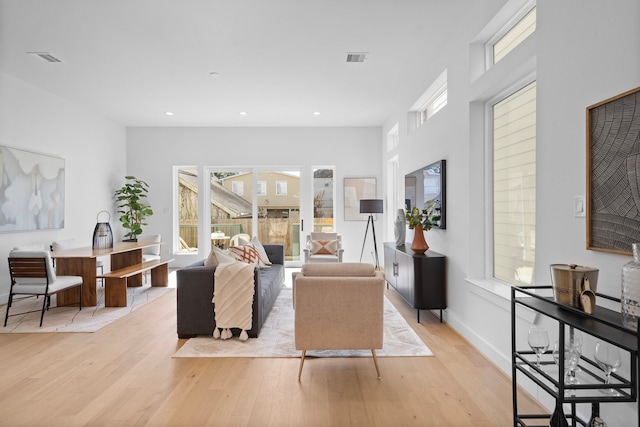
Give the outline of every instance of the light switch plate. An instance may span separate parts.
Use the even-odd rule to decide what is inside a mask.
[[[577,217],[585,217],[586,215],[586,210],[585,197],[583,196],[575,196],[574,199],[574,216]]]

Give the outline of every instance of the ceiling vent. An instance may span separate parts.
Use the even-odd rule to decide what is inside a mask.
[[[26,52],[29,54],[37,56],[44,60],[48,62],[55,63],[60,63],[63,61],[62,60],[54,56],[48,52]]]
[[[359,63],[364,62],[367,52],[348,52],[346,62],[349,63]]]

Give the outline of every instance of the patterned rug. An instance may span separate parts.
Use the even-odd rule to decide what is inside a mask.
[[[0,326],[0,333],[39,333],[62,332],[94,332],[114,321],[138,309],[149,302],[169,292],[175,291],[171,286],[171,280],[169,287],[153,287],[149,285],[133,288],[127,288],[127,307],[104,307],[104,288],[97,284],[97,307],[83,307],[81,311],[76,307],[65,307],[55,308],[55,295],[51,299],[51,309],[45,312],[42,327],[39,327],[43,298],[28,297],[14,300],[6,327]],[[6,304],[0,307],[3,323],[6,310]],[[13,314],[24,313],[29,311],[35,311],[30,313],[13,316]]]
[[[260,333],[259,338],[251,338],[244,342],[235,337],[228,340],[221,340],[210,337],[198,337],[189,339],[173,356],[174,358],[227,357],[300,357],[300,351],[295,349],[294,342],[294,312],[292,306],[292,290],[284,288],[281,292]],[[383,349],[375,351],[379,357],[401,356],[430,356],[434,355],[385,296],[384,307],[384,316]],[[371,350],[333,350],[313,351],[309,350],[306,357],[371,357]]]

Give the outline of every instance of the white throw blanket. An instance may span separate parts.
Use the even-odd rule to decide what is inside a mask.
[[[216,325],[214,332],[214,338],[227,339],[233,337],[230,328],[238,328],[242,329],[240,340],[244,341],[248,339],[247,330],[251,329],[252,323],[252,308],[254,292],[254,275],[255,265],[241,262],[219,264],[214,274],[215,280],[215,285],[213,301],[215,305],[214,314]]]

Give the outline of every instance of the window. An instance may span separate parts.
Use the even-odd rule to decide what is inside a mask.
[[[244,194],[244,182],[242,181],[232,181],[232,192],[236,194],[236,195],[243,196]]]
[[[415,102],[410,111],[411,114],[415,114],[415,128],[419,127],[432,117],[447,104],[447,70],[445,69],[434,81],[418,100]]]
[[[256,194],[259,196],[266,196],[267,194],[267,182],[265,181],[258,181],[257,184]]]
[[[536,82],[533,82],[493,105],[493,193],[494,277],[516,285],[532,284],[535,258],[536,168]]]
[[[495,42],[488,45],[492,48],[493,56],[493,63],[495,64],[503,58],[524,40],[536,30],[536,7],[533,7],[512,26],[503,34],[498,33],[499,37]]]
[[[178,253],[189,253],[197,251],[198,245],[198,171],[196,167],[174,167],[177,192],[177,221],[178,239],[175,239],[176,243],[174,250]]]
[[[313,170],[313,231],[318,232],[333,232],[335,227],[334,220],[334,172],[334,168],[318,168]]]
[[[387,152],[391,151],[397,147],[399,143],[399,126],[397,122],[392,129],[388,132],[387,137]]]
[[[276,195],[281,196],[287,195],[287,181],[276,181]]]
[[[431,100],[420,109],[419,109],[417,117],[418,121],[418,126],[423,124],[447,104],[447,89],[445,85],[432,100]]]

